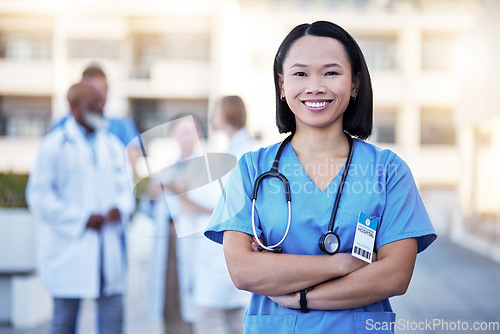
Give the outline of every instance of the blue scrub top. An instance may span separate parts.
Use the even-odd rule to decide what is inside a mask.
[[[410,170],[404,161],[390,150],[382,150],[361,140],[354,139],[353,157],[341,198],[333,231],[340,236],[340,252],[351,252],[357,222],[360,211],[379,220],[375,244],[376,249],[388,243],[407,238],[418,238],[418,253],[427,248],[437,237],[422,201]],[[392,333],[392,329],[376,331],[374,323],[389,324],[395,322],[395,316],[388,300],[354,309],[335,311],[310,310],[309,314],[279,306],[267,297],[253,294],[245,318],[245,333],[271,332],[276,333],[316,333],[330,332],[334,333]],[[343,168],[323,192],[309,178],[290,144],[286,144],[280,160],[279,170],[289,181],[291,190],[292,218],[289,234],[282,245],[284,252],[289,254],[318,255],[323,254],[318,245],[319,239],[327,230]],[[222,244],[223,231],[234,230],[253,235],[251,220],[252,195],[254,182],[257,177],[270,169],[280,144],[275,145],[245,154],[231,173],[225,191],[213,213],[205,234],[211,240]],[[257,231],[268,245],[276,244],[284,235],[287,223],[287,205],[281,181],[276,178],[266,178],[261,182],[257,196],[255,218]],[[325,165],[318,168],[317,172],[330,172]]]

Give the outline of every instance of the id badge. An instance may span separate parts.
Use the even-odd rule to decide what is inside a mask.
[[[360,212],[357,224],[356,229],[352,251],[353,256],[362,260],[366,262],[371,263],[372,259],[378,222],[378,218],[369,216],[361,212]]]

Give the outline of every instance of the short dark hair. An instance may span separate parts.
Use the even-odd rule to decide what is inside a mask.
[[[286,101],[281,101],[281,91],[279,83],[279,75],[283,75],[283,64],[290,48],[295,41],[306,35],[324,37],[329,37],[338,40],[343,46],[349,60],[353,76],[359,74],[359,89],[356,99],[351,99],[344,113],[343,120],[343,129],[350,134],[361,139],[366,139],[371,135],[373,124],[373,101],[371,81],[368,69],[363,55],[359,46],[351,35],[341,27],[333,23],[325,21],[318,21],[311,24],[301,24],[294,28],[285,38],[281,44],[275,56],[273,69],[274,73],[276,100],[276,122],[280,133],[295,132],[296,128],[295,118]]]
[[[82,74],[82,78],[90,78],[101,77],[106,78],[106,75],[102,68],[97,64],[91,64],[84,70]]]

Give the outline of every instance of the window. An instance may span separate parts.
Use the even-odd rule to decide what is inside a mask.
[[[453,115],[453,109],[449,108],[423,108],[421,111],[421,138],[420,140],[422,145],[445,145],[454,146],[456,141],[455,134],[455,129]]]
[[[39,59],[49,59],[51,56],[51,50],[52,46],[50,34],[38,34],[16,33],[12,34],[8,34],[0,35],[0,57],[2,58],[26,60]]]
[[[450,33],[438,32],[440,33],[424,33],[422,40],[422,70],[445,71],[453,70],[453,53],[455,50],[455,36]]]
[[[131,104],[133,119],[137,127],[139,132],[141,133],[157,125],[162,124],[165,120],[160,119],[156,116],[158,108],[158,100],[154,99],[132,99]]]
[[[198,116],[206,130],[208,110],[208,100],[204,99],[194,100],[147,99],[131,99],[130,103],[132,110],[133,119],[137,125],[139,132],[141,133],[169,121],[175,116],[193,114]]]
[[[163,54],[164,45],[162,45],[161,36],[147,35],[138,35],[134,37],[134,44],[133,57],[134,67],[133,76],[140,78],[150,78],[150,67],[153,62],[158,59],[162,59],[164,57]]]
[[[386,109],[384,110],[376,110],[374,113],[374,122],[372,138],[373,141],[379,143],[396,144],[396,134],[397,114],[396,110],[390,109]]]
[[[35,138],[44,136],[48,132],[50,125],[51,97],[0,97],[0,136],[16,137]]]
[[[397,63],[396,59],[397,51],[397,40],[396,36],[361,36],[356,38],[365,57],[365,59],[370,70],[393,70],[397,68]]]
[[[134,36],[134,49],[133,53],[134,71],[134,76],[140,78],[149,78],[151,64],[160,59],[167,60],[208,60],[210,53],[210,38],[209,34],[171,34],[169,35],[138,35]]]
[[[119,57],[120,47],[120,42],[111,40],[69,40],[67,45],[68,49],[68,58],[99,58],[116,59]]]
[[[207,34],[187,34],[185,35],[175,34],[164,36],[164,40],[166,45],[165,58],[170,59],[180,59],[203,60],[208,60],[210,52],[210,36]]]

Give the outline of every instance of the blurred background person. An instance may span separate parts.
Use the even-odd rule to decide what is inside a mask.
[[[160,178],[151,178],[149,182],[148,188],[139,201],[139,211],[147,215],[152,221],[154,225],[154,235],[151,253],[150,268],[148,286],[148,314],[152,319],[159,320],[164,320],[164,317],[166,309],[165,304],[168,251],[170,232],[170,227],[172,218],[164,195],[162,189]]]
[[[132,120],[126,117],[117,118],[105,117],[105,125],[108,131],[119,139],[127,149],[127,155],[133,169],[135,172],[135,166],[137,159],[141,154],[139,142],[134,140],[139,134],[139,133],[135,124]],[[91,64],[82,72],[81,82],[87,83],[95,87],[104,97],[105,102],[108,94],[108,83],[106,75],[103,69],[98,64]],[[71,115],[69,114],[60,119],[53,125],[52,130],[57,128],[63,125]]]
[[[228,146],[226,149],[226,153],[234,154],[238,159],[245,153],[254,149],[256,144],[246,128],[246,108],[244,102],[241,97],[234,95],[229,95],[221,98],[215,105],[214,111],[211,118],[211,125],[214,130],[221,130],[228,136],[229,140]]]
[[[72,113],[63,124],[48,134],[41,145],[35,165],[30,175],[26,192],[29,208],[38,220],[38,272],[45,288],[53,298],[54,304],[50,333],[74,333],[81,299],[88,298],[96,299],[98,305],[97,324],[100,333],[123,333],[123,296],[126,286],[125,282],[126,270],[125,227],[134,208],[134,200],[130,190],[123,145],[116,137],[97,127],[95,120],[102,116],[105,98],[95,87],[85,82],[72,85],[67,94],[67,98]]]
[[[189,212],[195,205],[197,210],[206,210],[207,213],[211,212],[187,200],[187,190],[192,188],[194,184],[199,184],[200,164],[195,163],[202,161],[195,158],[202,156],[200,141],[204,133],[202,123],[193,115],[177,115],[172,118],[169,133],[179,147],[179,157],[174,165],[161,175],[163,189],[171,215],[167,251],[166,285],[164,302],[165,318],[165,328],[167,333],[193,333],[192,324],[195,320],[194,290],[195,272],[195,258],[198,254],[196,249],[198,240],[191,235],[195,231],[203,229],[195,226],[195,221],[190,217]]]
[[[243,323],[244,313],[250,299],[250,293],[236,289],[230,277],[226,264],[222,247],[211,242],[197,233],[196,245],[194,293],[195,314],[194,329],[195,334],[232,334],[243,333]],[[222,130],[227,136],[229,140],[225,152],[240,158],[242,154],[254,148],[254,141],[245,127],[246,121],[246,109],[243,100],[238,96],[223,96],[216,102],[210,124],[214,130]],[[215,183],[189,192],[181,207],[185,215],[189,215],[191,220],[195,221],[194,225],[199,227],[206,228],[211,214],[217,203],[218,197],[218,187]]]
[[[180,295],[181,313],[184,321],[193,323],[192,328],[195,334],[211,333],[243,333],[243,317],[245,308],[248,304],[250,296],[247,292],[237,290],[231,280],[227,269],[221,245],[215,245],[205,238],[202,233],[207,225],[211,214],[220,194],[219,184],[208,180],[203,152],[202,143],[200,139],[204,137],[204,131],[200,121],[194,117],[183,117],[175,121],[172,131],[172,137],[176,139],[179,145],[181,154],[177,164],[178,168],[172,173],[173,182],[164,185],[176,196],[168,196],[168,205],[171,210],[177,238],[170,238],[171,243],[175,242],[177,254],[177,265]],[[167,293],[167,299],[173,297]],[[171,178],[164,176],[164,181]],[[170,243],[168,249],[173,250]],[[170,262],[168,266],[170,272]]]

